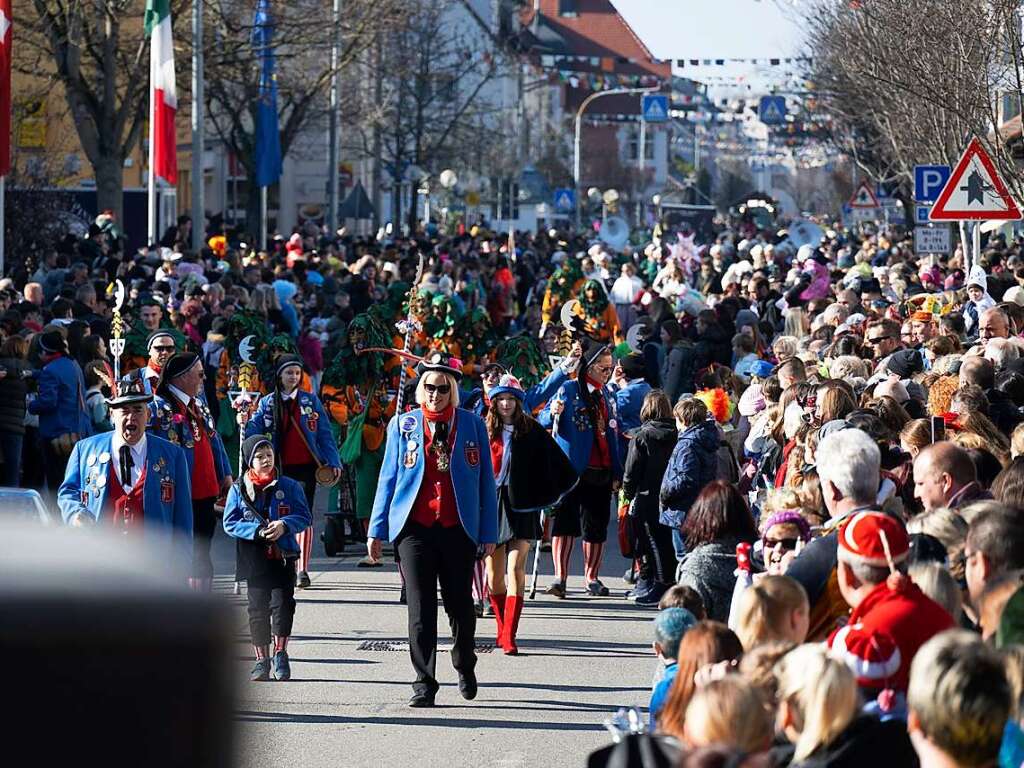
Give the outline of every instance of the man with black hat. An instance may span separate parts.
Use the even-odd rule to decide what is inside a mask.
[[[208,591],[212,586],[213,568],[210,552],[211,541],[217,520],[214,510],[215,500],[230,488],[232,481],[229,460],[209,409],[202,394],[205,375],[200,356],[190,351],[173,355],[164,366],[150,408],[150,431],[184,448],[190,474],[194,537],[193,577],[191,583],[197,590]]]
[[[160,437],[146,434],[147,405],[154,397],[143,391],[137,380],[107,401],[114,427],[113,431],[99,434],[77,442],[71,453],[65,477],[58,494],[58,503],[64,522],[74,526],[94,525],[108,526],[127,535],[145,534],[147,541],[154,532],[166,537],[175,566],[187,572],[191,563],[192,543],[192,511],[188,465],[183,451]]]
[[[131,372],[127,378],[140,380],[146,394],[153,394],[159,379],[163,367],[176,350],[175,337],[169,329],[159,329],[149,334],[146,343],[146,348],[149,354],[147,364]]]
[[[28,412],[39,417],[39,435],[43,444],[44,466],[49,492],[55,494],[62,481],[73,447],[78,440],[91,434],[92,428],[85,406],[85,384],[83,372],[77,362],[69,356],[65,339],[59,330],[50,330],[39,335],[39,343],[42,360],[45,364],[39,375],[36,398],[28,404]]]
[[[541,381],[535,385],[526,389],[525,394],[524,409],[531,412],[546,402],[572,374],[578,368],[582,350],[577,342],[569,354]],[[462,395],[466,408],[482,418],[486,415],[489,405],[489,392],[509,370],[499,362],[491,362],[484,367],[481,376],[482,387]]]

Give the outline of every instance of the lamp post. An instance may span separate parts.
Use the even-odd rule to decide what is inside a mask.
[[[581,178],[581,138],[582,116],[587,107],[595,100],[602,97],[617,95],[642,94],[660,91],[662,86],[655,86],[646,88],[622,88],[595,92],[586,97],[581,103],[576,112],[574,130],[574,161],[573,170],[574,188],[576,192],[576,226],[578,230],[581,226],[582,202],[579,195]]]
[[[457,184],[459,180],[455,171],[451,169],[444,169],[439,176],[439,181],[446,194],[445,206],[443,210],[442,223],[442,230],[447,230],[447,215],[452,191]]]

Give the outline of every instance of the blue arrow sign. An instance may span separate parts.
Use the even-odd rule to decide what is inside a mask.
[[[559,211],[571,211],[575,209],[575,190],[568,188],[557,188],[554,193],[554,197],[553,201],[555,209]]]
[[[759,102],[758,117],[765,125],[779,125],[785,122],[787,111],[785,98],[781,96],[763,96]]]
[[[668,99],[668,95],[658,94],[645,94],[642,99],[642,111],[643,119],[647,122],[663,122],[667,121],[669,116]]]
[[[921,203],[932,203],[936,201],[940,193],[946,184],[951,174],[951,166],[941,165],[916,165],[914,176],[914,199]]]

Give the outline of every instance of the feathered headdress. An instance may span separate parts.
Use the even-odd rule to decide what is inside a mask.
[[[733,414],[735,407],[725,390],[721,388],[716,388],[712,389],[705,389],[696,393],[694,397],[702,401],[719,424],[724,424],[729,422]]]

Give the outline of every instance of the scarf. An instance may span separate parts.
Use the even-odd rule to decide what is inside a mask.
[[[256,490],[262,490],[276,479],[276,470],[272,469],[269,475],[265,477],[260,475],[253,469],[248,469],[248,477]]]
[[[432,442],[438,442],[442,444],[446,444],[449,437],[449,427],[454,411],[454,405],[449,404],[446,408],[439,412],[432,411],[425,405],[420,406],[425,418],[434,423],[434,431]]]

